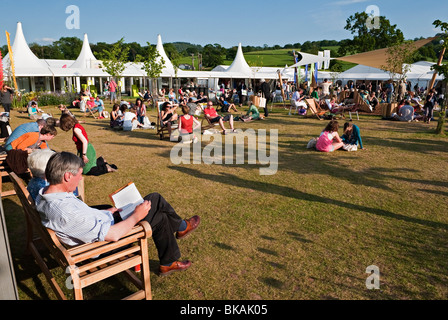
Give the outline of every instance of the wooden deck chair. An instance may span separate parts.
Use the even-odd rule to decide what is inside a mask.
[[[165,135],[168,136],[168,128],[164,126],[162,126],[161,111],[161,107],[164,102],[159,102],[156,102],[157,106],[157,125],[156,130],[157,128],[157,133],[160,137],[160,138],[162,141],[165,137]],[[175,130],[178,126],[179,125],[175,124],[171,126],[172,130]]]
[[[9,172],[11,171],[8,164],[7,163],[6,159],[7,157],[7,153],[0,155],[0,194],[2,198],[8,196],[15,195],[16,193],[14,189],[5,191],[3,189],[3,183],[4,177],[9,177]]]
[[[27,247],[31,252],[58,299],[67,300],[66,296],[49,269],[38,248],[38,242],[42,242],[49,251],[50,255],[69,276],[65,282],[65,286],[68,282],[73,287],[75,300],[83,300],[83,289],[88,286],[122,272],[124,272],[140,290],[126,297],[127,300],[146,299],[152,299],[150,280],[148,249],[147,239],[153,234],[149,223],[145,221],[141,222],[126,235],[116,242],[109,242],[105,241],[79,245],[72,247],[67,246],[60,242],[54,231],[43,226],[41,222],[40,214],[36,209],[33,201],[22,181],[16,174],[10,173],[11,178],[25,214],[27,229]],[[141,265],[141,279],[128,269]],[[35,232],[38,237],[34,237]]]
[[[326,110],[322,110],[318,104],[317,104],[315,99],[313,98],[309,99],[305,99],[306,102],[308,106],[309,110],[311,110],[312,114],[316,116],[319,120],[323,120],[322,116],[327,112]]]
[[[96,115],[95,117],[95,112],[97,112],[97,110],[93,111],[87,106],[87,102],[86,100],[82,100],[79,102],[80,106],[80,110],[83,114],[83,117],[89,116],[89,115],[93,116],[94,119],[97,119]]]
[[[365,101],[364,100],[357,90],[355,90],[354,94],[354,98],[355,108],[359,110],[364,112],[371,113],[373,112],[370,105]]]

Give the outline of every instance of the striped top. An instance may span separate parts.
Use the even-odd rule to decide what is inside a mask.
[[[100,210],[90,207],[78,198],[72,193],[63,192],[57,193],[42,194],[44,188],[40,190],[36,200],[36,208],[41,216],[42,224],[56,233],[61,242],[71,246],[99,241],[104,241],[105,237],[114,221],[112,213],[106,210]]]

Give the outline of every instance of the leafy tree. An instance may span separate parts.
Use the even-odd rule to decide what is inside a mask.
[[[151,87],[153,88],[153,93],[152,95],[155,100],[155,90],[154,92],[155,84],[155,79],[159,78],[162,72],[165,63],[164,59],[160,55],[156,47],[147,42],[147,48],[145,56],[138,55],[136,60],[143,63],[142,70],[144,70],[149,78],[151,79],[152,83]]]
[[[106,49],[98,54],[98,59],[102,60],[102,68],[109,74],[116,79],[120,78],[122,74],[125,69],[125,64],[128,60],[130,48],[124,45],[124,38],[121,38],[120,40],[113,44],[110,50]],[[118,85],[118,94],[121,95],[121,89]]]
[[[133,43],[126,43],[125,45],[130,48],[129,49],[128,61],[130,61],[132,62],[136,60],[137,55],[140,55],[144,53],[144,49],[140,44],[136,42],[131,42]]]
[[[339,53],[342,56],[349,54],[371,51],[377,49],[389,47],[404,42],[404,37],[402,32],[396,25],[392,25],[389,20],[382,16],[378,17],[379,21],[379,27],[369,28],[368,20],[369,16],[365,11],[360,13],[356,13],[347,19],[345,29],[351,32],[354,36],[352,40],[345,40],[339,49]]]
[[[233,46],[235,47],[232,47],[228,49],[227,48],[226,56],[226,60],[234,60],[236,56],[238,48],[239,47]]]
[[[405,81],[406,75],[410,70],[410,65],[413,61],[416,50],[412,42],[407,42],[402,44],[398,44],[388,48],[387,53],[386,64],[381,66],[381,69],[389,73],[391,80],[398,78],[399,81]]]
[[[447,103],[447,97],[446,93],[448,89],[448,85],[447,81],[448,77],[448,64],[432,65],[431,69],[436,71],[439,75],[443,75],[445,79],[445,99],[441,107],[437,126],[436,133],[440,134],[444,134],[444,126],[446,117]],[[441,62],[448,46],[448,22],[443,22],[439,20],[434,20],[433,24],[436,28],[440,28],[443,32],[440,36],[442,42]]]
[[[62,58],[64,59],[71,60],[76,60],[78,57],[80,52],[81,52],[83,41],[80,39],[76,37],[61,37],[60,39],[52,43],[55,49],[55,52],[59,52],[60,53]]]
[[[216,45],[208,44],[204,47],[203,54],[203,65],[206,67],[212,67],[212,68],[223,63],[223,57],[222,48],[220,45],[214,44]]]

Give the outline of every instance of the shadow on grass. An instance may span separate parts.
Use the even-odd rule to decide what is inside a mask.
[[[381,209],[368,207],[339,200],[327,198],[297,190],[290,187],[276,185],[270,183],[246,180],[234,175],[223,173],[206,174],[198,170],[184,167],[176,167],[172,166],[167,168],[187,174],[193,177],[226,184],[243,188],[252,189],[301,200],[323,203],[329,205],[333,205],[348,209],[350,209],[368,213],[383,217],[394,219],[429,227],[448,230],[448,224],[411,217]]]
[[[235,248],[231,246],[221,242],[214,242],[214,246],[216,246],[216,247],[224,250],[235,251]]]
[[[448,144],[446,141],[436,140],[429,140],[409,139],[387,138],[381,139],[375,139],[375,145],[383,147],[396,148],[400,149],[407,152],[418,152],[426,154],[429,154],[433,152],[448,152]]]

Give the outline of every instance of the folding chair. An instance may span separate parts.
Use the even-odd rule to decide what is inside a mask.
[[[322,116],[328,111],[323,110],[316,104],[316,100],[313,98],[311,99],[305,99],[309,109],[319,120],[323,120]]]
[[[160,137],[160,140],[163,140],[165,138],[165,134],[168,134],[168,129],[166,126],[162,126],[161,111],[161,105],[165,102],[157,102],[157,133]],[[172,124],[171,129],[173,130],[177,129],[178,125],[176,124]]]
[[[38,242],[42,242],[49,251],[51,256],[65,272],[70,273],[64,284],[70,283],[73,288],[75,300],[83,300],[83,288],[122,272],[126,274],[135,285],[142,289],[124,298],[128,300],[145,299],[152,299],[150,280],[149,261],[147,239],[153,234],[149,223],[145,221],[141,222],[126,235],[116,242],[110,242],[104,241],[91,243],[70,247],[60,242],[54,231],[43,226],[40,216],[31,197],[20,178],[14,173],[9,173],[24,211],[27,225],[27,247],[31,252],[58,299],[67,300],[66,296],[54,277],[38,249]],[[141,265],[141,279],[128,269]],[[39,238],[33,237],[36,232]]]

